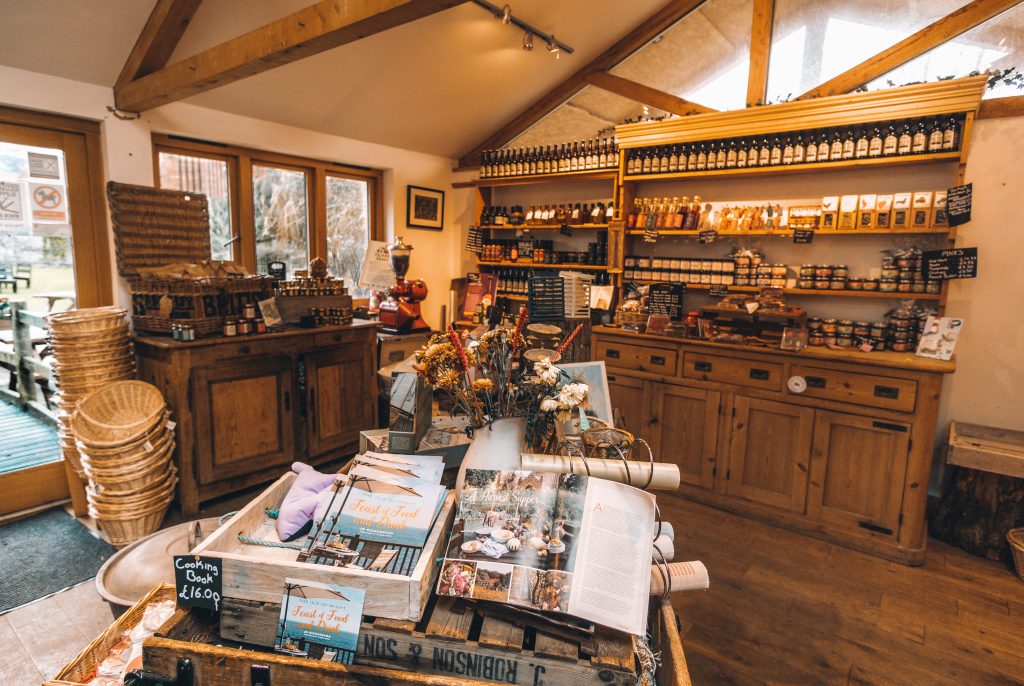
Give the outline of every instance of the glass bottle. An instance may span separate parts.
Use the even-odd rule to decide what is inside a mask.
[[[747,141],[740,139],[737,144],[736,159],[736,168],[745,168],[747,165]]]
[[[920,154],[927,151],[928,137],[925,127],[925,123],[923,119],[917,121],[912,138],[912,143],[911,152],[914,154]]]
[[[794,150],[793,138],[791,135],[786,137],[782,152],[782,165],[789,165],[793,164]]]
[[[652,171],[652,154],[650,149],[646,149],[644,155],[642,162],[642,168],[641,173],[646,174],[650,174]]]
[[[817,162],[823,162],[828,161],[830,157],[831,146],[829,136],[827,130],[822,130],[818,142],[818,153]]]
[[[771,155],[771,144],[769,139],[766,135],[762,140],[759,150],[758,161],[758,166],[766,166],[770,163]]]
[[[812,163],[817,161],[818,143],[816,135],[816,132],[812,131],[808,133],[808,141],[805,148],[806,161]]]
[[[669,171],[670,161],[669,151],[667,146],[662,148],[661,152],[659,168],[659,173],[666,173]]]
[[[719,141],[717,144],[717,150],[715,164],[715,169],[722,169],[726,168],[728,156],[726,149],[726,141]]]
[[[841,160],[843,155],[843,142],[842,137],[838,129],[833,131],[832,141],[830,145],[828,160],[833,161]]]
[[[913,138],[908,121],[903,123],[898,140],[897,153],[899,155],[911,154],[912,149]]]
[[[843,138],[842,154],[841,159],[845,160],[854,159],[856,147],[856,137],[854,131],[850,127],[847,131]]]
[[[706,143],[701,143],[699,151],[697,155],[697,161],[696,168],[698,171],[702,170],[706,170],[707,166],[708,153]]]
[[[948,151],[955,150],[959,142],[959,120],[955,117],[950,117],[945,124],[943,128],[943,134],[942,151]]]
[[[883,147],[882,156],[891,156],[897,154],[898,146],[898,138],[894,124],[889,124],[883,143]]]
[[[928,152],[941,152],[943,145],[943,129],[937,117],[929,122],[928,139]]]
[[[873,127],[868,147],[868,157],[878,157],[882,155],[883,145],[883,141],[879,127]]]
[[[793,148],[793,164],[802,164],[805,160],[806,149],[804,142],[803,133],[798,133]]]
[[[769,164],[772,166],[779,166],[782,162],[782,144],[779,136],[775,136],[773,139],[770,152]]]
[[[747,167],[754,167],[758,166],[760,152],[760,148],[756,139],[752,137],[749,141],[747,155]]]
[[[669,158],[668,172],[673,173],[679,171],[679,147],[678,145],[672,146],[671,151]]]
[[[855,158],[866,158],[868,155],[870,142],[868,136],[867,128],[863,127],[859,131],[857,135],[855,153]]]
[[[687,213],[686,222],[683,228],[686,230],[696,230],[698,225],[701,211],[701,199],[699,196],[695,196],[689,207]]]
[[[698,143],[691,143],[689,146],[689,153],[688,151],[686,170],[689,171],[693,171],[697,170],[698,158]]]

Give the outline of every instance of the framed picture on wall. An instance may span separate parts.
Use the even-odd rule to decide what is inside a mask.
[[[407,223],[409,227],[439,230],[443,230],[444,204],[444,191],[409,185],[407,189]]]

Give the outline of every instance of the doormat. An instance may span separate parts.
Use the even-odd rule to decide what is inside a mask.
[[[89,530],[61,508],[57,508],[0,527],[0,602],[0,613],[72,586],[95,576],[102,564],[116,552],[115,548],[94,536]]]

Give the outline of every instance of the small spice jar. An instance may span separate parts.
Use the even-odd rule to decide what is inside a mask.
[[[868,291],[879,291],[879,279],[863,279],[863,290]]]
[[[872,338],[871,341],[874,351],[882,351],[886,350],[887,344],[885,338]]]
[[[820,330],[809,332],[808,337],[808,345],[813,346],[822,346],[825,344],[824,339],[824,334],[822,334]]]
[[[853,333],[855,337],[862,338],[868,338],[871,334],[871,324],[866,321],[856,321],[854,324]]]
[[[787,277],[788,271],[787,265],[783,264],[776,264],[772,266],[771,273],[773,277],[778,278],[783,278]]]
[[[815,284],[814,280],[809,278],[800,278],[798,281],[798,287],[801,289],[805,289],[809,290],[814,288]]]
[[[171,332],[173,340],[177,341],[181,341],[181,327],[177,325],[172,325]]]
[[[839,335],[845,335],[849,336],[853,335],[854,331],[854,321],[847,319],[842,320],[838,321],[836,330]]]
[[[223,330],[223,335],[227,337],[233,337],[237,335],[237,327],[236,322],[232,319],[226,319],[224,323]]]
[[[814,289],[827,290],[831,287],[831,280],[828,278],[816,278],[814,282]]]
[[[897,292],[908,293],[912,291],[912,282],[905,280],[901,280],[897,282]]]
[[[883,277],[879,284],[879,292],[896,292],[897,288],[897,283],[895,278],[887,278]]]
[[[808,264],[804,264],[800,266],[799,274],[800,278],[813,278],[815,275],[815,269],[814,265]]]
[[[853,339],[852,335],[844,334],[839,334],[836,339],[836,345],[840,347],[847,348],[852,347],[853,343]]]
[[[896,267],[883,267],[881,270],[881,275],[882,279],[895,279],[899,276],[900,272]]]
[[[812,332],[817,331],[821,331],[822,327],[822,319],[819,317],[811,317],[807,319],[807,326],[808,330]]]
[[[833,335],[837,333],[838,324],[836,319],[832,318],[827,318],[822,321],[821,329],[824,334],[829,335]]]
[[[870,329],[870,335],[872,338],[879,339],[884,337],[887,329],[886,323],[881,321],[876,321],[871,324]]]
[[[863,290],[864,280],[859,277],[851,277],[847,279],[847,288],[851,290]]]
[[[833,277],[830,282],[830,286],[831,290],[845,290],[847,281],[846,278],[841,278]]]
[[[833,278],[840,277],[844,278],[848,277],[848,269],[847,265],[835,265],[832,269]]]
[[[831,265],[818,265],[815,269],[815,275],[816,279],[831,279],[833,273]]]
[[[256,308],[254,303],[246,303],[243,307],[243,317],[247,319],[255,319]]]
[[[260,334],[265,333],[267,329],[265,319],[259,318],[255,320],[256,329],[255,333]]]
[[[824,334],[823,341],[825,346],[833,346],[837,345],[837,336],[834,334]]]

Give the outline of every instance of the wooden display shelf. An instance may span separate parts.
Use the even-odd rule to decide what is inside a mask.
[[[591,180],[611,180],[616,178],[618,171],[617,165],[615,168],[592,170],[508,177],[483,178],[470,181],[453,183],[453,188],[497,187],[540,184],[556,181]]]
[[[508,294],[499,292],[496,297],[500,298],[504,298],[509,300],[526,302],[528,299],[528,295],[516,294]]]
[[[880,157],[786,165],[766,166],[706,170],[702,171],[631,175],[627,174],[623,176],[623,181],[632,182],[686,179],[694,178],[769,175],[828,171],[866,167],[900,166],[959,161],[961,154],[959,150],[945,152],[889,157]]]
[[[513,262],[509,261],[505,261],[497,262],[478,260],[478,266],[506,267],[535,268],[557,270],[586,270],[605,271],[609,269],[608,265],[591,265],[571,263],[552,264],[517,261]]]
[[[788,295],[827,296],[891,299],[937,300],[941,299],[941,294],[870,291],[843,289],[845,290],[784,288],[784,293]],[[728,285],[729,293],[758,293],[766,287]],[[679,283],[661,280],[624,279],[624,281],[641,284]],[[687,290],[700,291],[710,290],[713,286],[706,284],[685,284]]]
[[[816,237],[867,235],[945,235],[951,232],[951,227],[922,227],[918,228],[886,229],[873,228],[869,229],[836,230],[832,229],[813,229]],[[792,237],[793,229],[765,230],[735,230],[715,230],[718,236],[765,236]],[[699,237],[700,230],[690,230],[664,229],[657,232],[659,236],[670,236]],[[643,229],[628,229],[626,235],[643,235],[647,232]]]
[[[532,230],[550,230],[561,229],[563,226],[572,229],[606,229],[610,226],[606,224],[544,224],[542,225],[479,225],[479,228],[486,229],[509,230],[514,229],[527,231]]]

